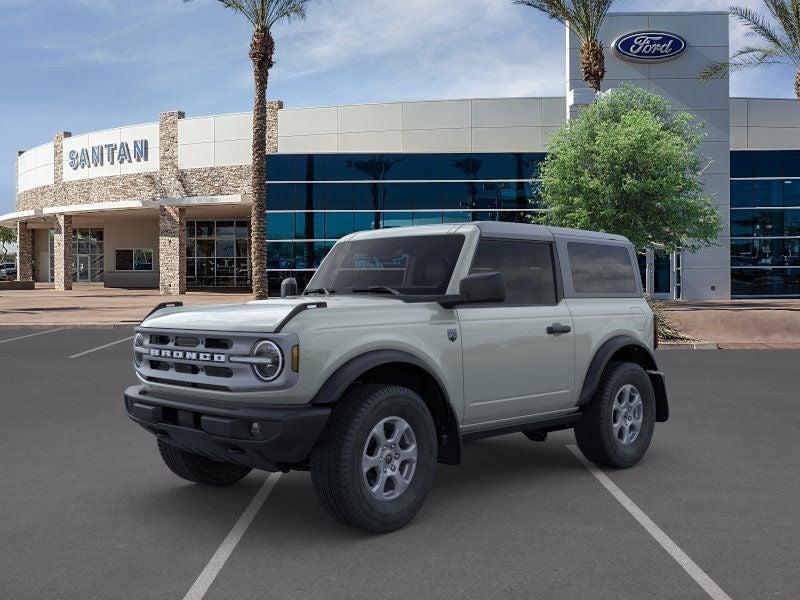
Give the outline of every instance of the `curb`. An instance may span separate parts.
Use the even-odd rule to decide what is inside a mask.
[[[659,342],[658,349],[669,349],[676,350],[680,349],[697,350],[716,350],[720,349],[719,344],[712,342]]]

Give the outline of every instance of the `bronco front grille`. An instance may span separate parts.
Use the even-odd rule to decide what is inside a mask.
[[[286,361],[291,355],[292,346],[298,343],[296,334],[237,333],[233,334],[208,333],[182,330],[153,330],[149,328],[142,328],[136,331],[143,335],[143,345],[133,350],[138,353],[137,370],[142,379],[156,383],[211,390],[234,391],[251,391],[285,387],[297,380],[297,374],[286,368],[278,380],[267,384],[255,376],[251,365],[245,362],[232,362],[230,356],[249,356],[255,344],[262,339],[271,339],[280,346]]]

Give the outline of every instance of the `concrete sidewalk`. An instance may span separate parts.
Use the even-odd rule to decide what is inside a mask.
[[[105,288],[97,284],[76,284],[72,291],[56,292],[51,286],[37,285],[37,289],[24,291],[0,291],[0,328],[19,327],[53,328],[60,327],[106,327],[129,326],[138,324],[146,314],[161,302],[180,301],[187,305],[242,303],[252,299],[251,293],[233,292],[190,292],[181,296],[163,296],[156,290],[134,290]]]

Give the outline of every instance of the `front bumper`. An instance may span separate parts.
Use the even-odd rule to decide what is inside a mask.
[[[303,464],[320,435],[330,413],[330,408],[322,406],[272,406],[213,403],[163,394],[154,395],[139,385],[130,387],[125,392],[125,406],[130,418],[163,441],[211,459],[236,463],[268,471],[278,471],[293,465]]]

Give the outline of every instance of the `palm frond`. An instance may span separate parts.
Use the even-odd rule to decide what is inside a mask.
[[[730,13],[741,21],[748,29],[747,35],[751,37],[760,37],[774,48],[781,51],[785,56],[789,58],[796,64],[800,64],[800,50],[786,35],[781,33],[771,24],[769,20],[752,9],[745,7],[739,7],[735,6],[730,8]],[[783,23],[779,23],[783,30]],[[772,0],[773,4],[776,0]]]
[[[307,5],[316,0],[218,0],[224,7],[235,11],[241,14],[250,22],[254,29],[269,30],[279,22],[305,18]],[[193,0],[182,0],[187,3]]]
[[[789,63],[790,61],[781,50],[774,48],[750,47],[745,47],[735,52],[728,61],[717,61],[713,62],[703,69],[698,76],[700,80],[705,81],[724,77],[731,73],[736,71],[768,65]]]
[[[565,24],[579,39],[583,43],[597,40],[601,26],[608,12],[615,0],[514,0],[515,4],[531,7],[543,12],[551,18]]]
[[[775,20],[784,31],[791,45],[797,50],[800,39],[800,19],[795,11],[800,10],[800,3],[796,0],[765,0],[765,4],[769,12]]]

